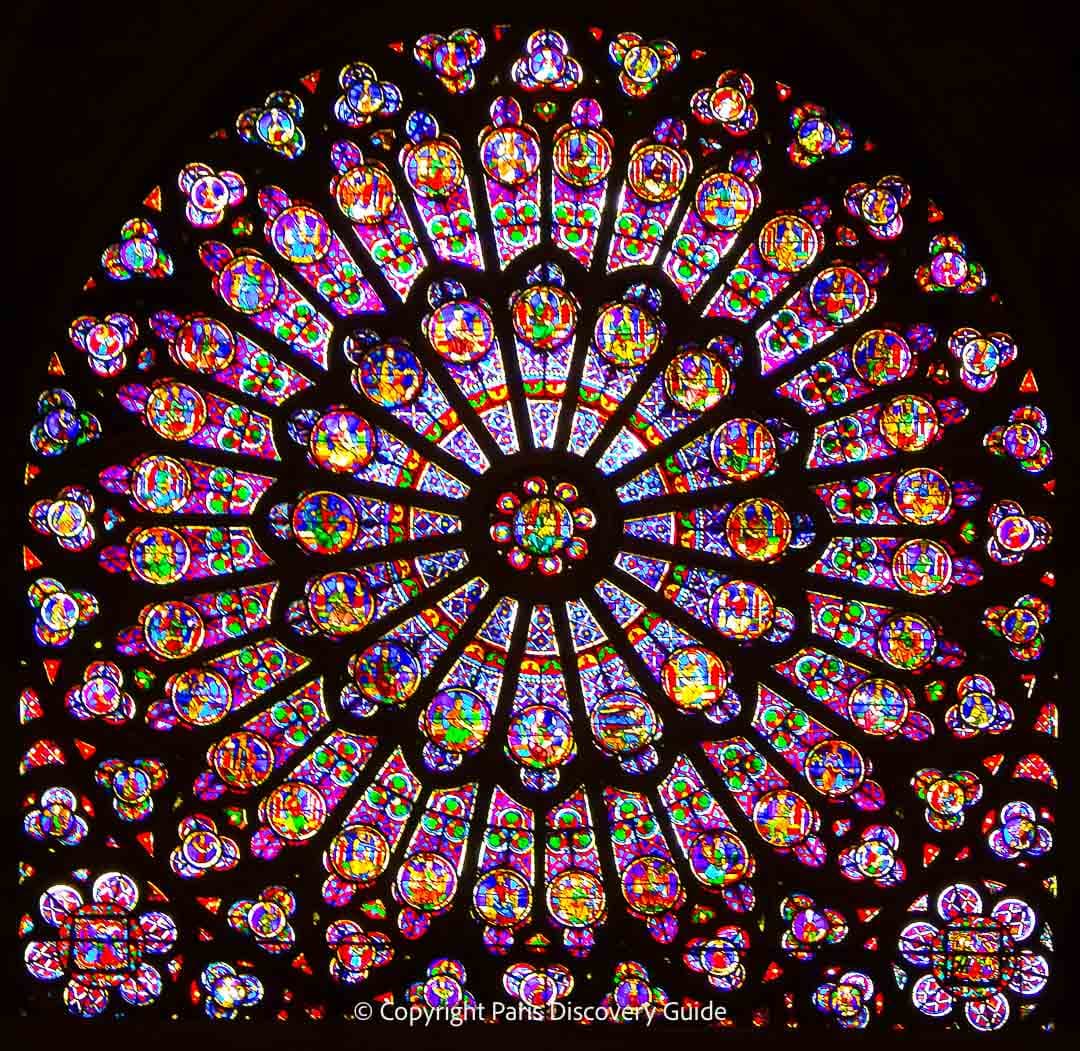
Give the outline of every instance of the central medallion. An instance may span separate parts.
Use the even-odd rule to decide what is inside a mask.
[[[494,518],[489,531],[491,538],[504,554],[508,565],[521,572],[537,571],[547,577],[562,573],[568,561],[580,561],[589,554],[588,535],[596,526],[596,514],[581,502],[578,488],[570,481],[551,482],[542,475],[526,477],[518,486],[501,492],[495,502]]]
[[[581,457],[544,450],[508,457],[493,467],[470,495],[469,533],[472,537],[473,557],[512,594],[540,599],[556,594],[578,595],[589,589],[610,566],[623,518],[607,477]]]
[[[524,551],[534,555],[549,557],[565,548],[569,558],[577,550],[582,550],[580,543],[574,548],[569,547],[573,535],[575,522],[566,503],[558,499],[541,497],[531,499],[517,507],[513,515],[513,539]],[[513,501],[513,494],[507,494],[510,498],[507,503]]]

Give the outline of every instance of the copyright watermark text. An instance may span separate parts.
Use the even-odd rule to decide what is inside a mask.
[[[359,1002],[353,1008],[353,1018],[359,1021],[375,1021],[405,1025],[410,1028],[424,1028],[434,1026],[460,1027],[467,1024],[490,1022],[550,1022],[589,1023],[616,1022],[651,1026],[655,1023],[712,1024],[726,1018],[726,1008],[718,1003],[684,1004],[674,1002],[636,1007],[622,1007],[615,1005],[601,1005],[597,1006],[554,1003],[536,1007],[519,1003],[495,1002],[432,1006],[424,1004],[398,1004],[386,1002]]]

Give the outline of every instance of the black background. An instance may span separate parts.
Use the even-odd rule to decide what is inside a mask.
[[[1059,522],[1068,531],[1072,498],[1074,286],[1078,239],[1074,113],[1078,101],[1075,39],[1065,5],[1021,8],[1009,15],[977,4],[848,2],[812,5],[778,0],[767,4],[715,4],[690,12],[637,3],[549,4],[528,10],[528,23],[569,23],[583,11],[590,25],[672,35],[685,46],[722,44],[748,66],[778,70],[805,95],[837,108],[858,130],[889,143],[893,155],[913,157],[905,171],[945,208],[950,224],[976,242],[1030,365],[1035,364],[1056,436]],[[437,12],[404,5],[218,4],[196,0],[171,6],[19,4],[7,17],[9,82],[4,115],[8,216],[17,229],[6,246],[5,347],[13,409],[6,417],[9,485],[21,487],[28,403],[42,384],[47,355],[60,344],[74,297],[117,228],[174,159],[178,142],[198,142],[232,115],[354,41],[357,56],[375,55],[388,38],[413,39],[418,32],[516,21],[514,7],[465,3]],[[1059,624],[1068,621],[1073,574],[1059,537]],[[21,567],[11,559],[12,579],[22,580]],[[1062,967],[1068,948],[1055,954],[1054,967]]]

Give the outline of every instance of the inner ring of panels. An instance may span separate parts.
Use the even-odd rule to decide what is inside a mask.
[[[228,1018],[238,980],[251,1013],[340,1014],[361,994],[615,1005],[718,999],[747,1027],[817,1014],[847,1028],[960,1020],[985,1030],[1028,1016],[1047,980],[1051,768],[1043,756],[1057,716],[1033,681],[1049,618],[1046,416],[977,255],[862,132],[789,87],[634,34],[527,32],[429,36],[309,76],[252,104],[199,148],[125,223],[84,292],[32,429],[30,606],[49,684],[24,695],[24,718],[67,742],[65,760],[27,752],[36,792],[64,834],[35,829],[154,890],[189,960],[165,969],[196,982],[191,1000],[146,976],[100,983],[56,949],[31,974],[71,978],[67,1009],[84,1015],[162,998]],[[93,822],[46,788],[72,788],[77,754],[93,769]],[[70,883],[65,851],[30,866]]]

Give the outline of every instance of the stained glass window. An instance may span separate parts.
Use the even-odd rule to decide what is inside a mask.
[[[1057,704],[1041,670],[1054,636],[1054,426],[980,243],[870,135],[792,84],[720,62],[690,43],[624,31],[497,28],[425,34],[251,93],[116,223],[49,354],[26,444],[22,594],[26,619],[19,716],[22,827],[18,921],[27,1001],[50,1016],[402,1021],[425,1010],[437,1021],[663,1022],[737,1029],[1036,1030],[1053,1027]]]

